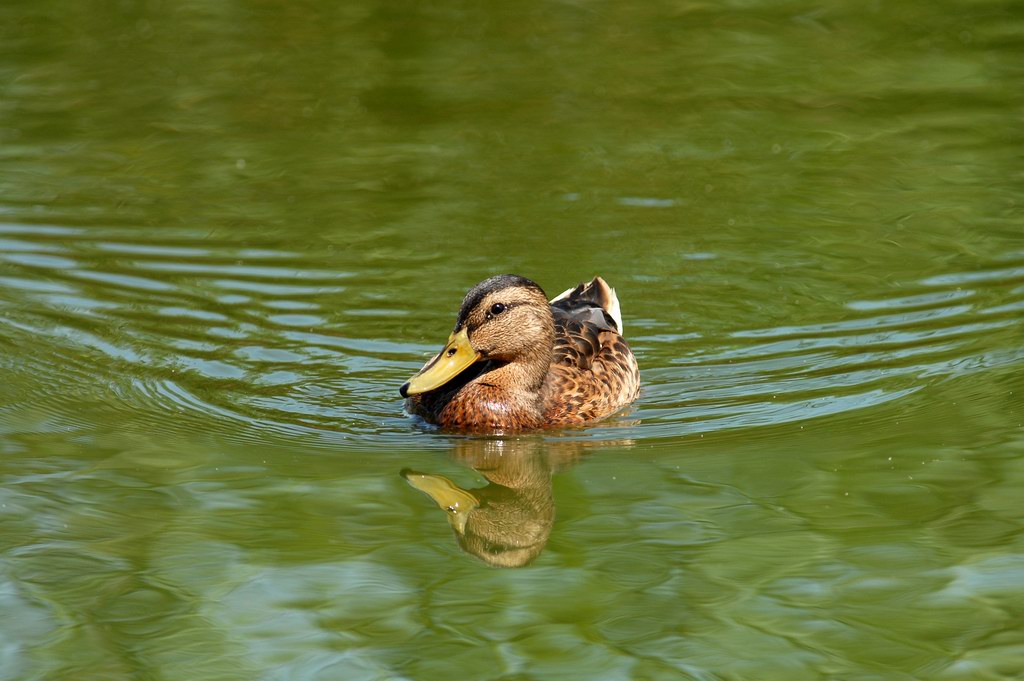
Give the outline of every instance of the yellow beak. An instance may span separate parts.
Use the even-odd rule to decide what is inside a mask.
[[[412,486],[431,497],[439,507],[447,512],[448,521],[453,529],[460,534],[464,534],[469,513],[479,506],[480,502],[472,493],[459,487],[443,476],[426,474],[406,469],[401,472],[402,477]]]
[[[482,357],[472,346],[468,338],[467,330],[464,326],[461,331],[451,334],[444,349],[422,369],[399,389],[403,397],[424,393],[442,386]]]

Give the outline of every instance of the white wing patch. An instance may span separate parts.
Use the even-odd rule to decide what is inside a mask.
[[[595,297],[600,301],[600,305],[615,322],[620,335],[624,333],[624,329],[621,314],[619,302],[614,288],[609,287],[601,277],[595,277],[590,283],[583,285],[579,295],[592,301]],[[561,300],[570,299],[572,295],[580,286],[568,288],[549,302],[553,304]],[[597,292],[592,291],[596,286]]]

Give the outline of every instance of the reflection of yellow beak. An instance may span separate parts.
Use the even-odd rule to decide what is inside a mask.
[[[461,535],[465,533],[465,528],[469,513],[479,505],[479,500],[471,493],[459,487],[443,476],[426,474],[406,469],[401,472],[402,477],[412,486],[430,496],[441,509],[447,511],[449,522],[453,529]]]
[[[400,393],[405,397],[422,393],[438,388],[452,379],[480,358],[480,353],[475,350],[469,340],[467,331],[464,326],[460,332],[451,334],[444,349],[429,363],[400,388]]]

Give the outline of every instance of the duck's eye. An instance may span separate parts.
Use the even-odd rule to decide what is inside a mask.
[[[501,303],[496,303],[491,306],[490,311],[491,315],[498,315],[506,310],[506,306]]]

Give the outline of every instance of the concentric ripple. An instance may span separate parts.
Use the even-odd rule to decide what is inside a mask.
[[[137,244],[131,231],[6,224],[0,228],[0,338],[9,347],[2,360],[7,371],[30,373],[44,395],[12,395],[14,408],[74,421],[84,408],[119,414],[126,422],[163,432],[231,423],[233,436],[248,439],[298,435],[330,445],[341,440],[369,448],[424,440],[417,424],[403,413],[395,389],[436,347],[408,339],[427,335],[410,325],[423,320],[442,329],[448,322],[443,309],[427,313],[386,295],[390,271],[321,248],[302,252],[181,232],[164,232],[161,239]],[[609,422],[560,437],[640,441],[796,422],[860,410],[906,397],[933,383],[976,371],[1021,363],[1021,311],[1024,307],[1024,256],[1020,254],[975,270],[951,272],[901,284],[898,295],[849,301],[833,318],[810,324],[738,329],[707,337],[695,332],[663,333],[668,326],[686,327],[681,319],[629,320],[629,303],[624,301],[630,340],[640,358],[645,386],[635,407]]]

